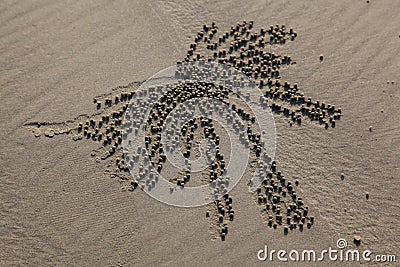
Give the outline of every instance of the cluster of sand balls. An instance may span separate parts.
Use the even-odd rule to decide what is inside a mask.
[[[307,97],[299,90],[298,85],[280,81],[280,72],[285,68],[295,63],[290,56],[277,54],[267,50],[272,46],[283,45],[287,42],[295,40],[297,33],[292,29],[288,29],[283,25],[277,25],[264,29],[254,30],[253,22],[243,21],[222,34],[218,34],[218,28],[214,22],[211,26],[205,25],[198,33],[183,62],[197,61],[201,60],[221,63],[234,68],[245,74],[263,90],[268,104],[274,113],[288,117],[292,123],[301,124],[304,117],[327,127],[334,127],[336,122],[341,116],[341,110],[333,105]],[[128,174],[129,170],[123,154],[121,144],[125,134],[123,130],[123,116],[131,100],[141,83],[132,83],[126,86],[117,87],[109,94],[97,97],[93,100],[98,112],[90,116],[80,116],[72,120],[60,123],[47,123],[35,122],[29,124],[36,136],[44,135],[50,137],[60,134],[69,134],[75,141],[84,139],[95,141],[101,144],[100,148],[92,152],[92,156],[98,160],[109,159],[111,163],[109,172],[127,182],[127,188],[132,191],[139,186],[140,177],[133,178]],[[251,157],[255,158],[260,157],[261,145],[260,135],[255,118],[242,102],[229,89],[201,82],[169,84],[174,87],[155,104],[147,120],[145,144],[150,160],[160,174],[166,161],[165,148],[161,143],[161,130],[167,116],[178,104],[195,97],[210,97],[222,101],[239,115],[245,128],[241,129],[248,138]],[[296,189],[297,181],[293,182],[277,170],[275,162],[271,169],[265,176],[263,184],[254,195],[268,226],[275,228],[282,226],[286,234],[289,229],[309,227],[314,223],[314,218],[308,214],[308,208],[304,204]],[[226,169],[228,160],[220,147],[222,139],[213,120],[207,118],[193,119],[183,127],[178,141],[183,155],[188,159],[194,156],[193,149],[196,138],[212,138],[216,146],[216,157],[207,169],[204,182],[211,183],[218,180]],[[225,194],[222,198],[207,206],[206,216],[210,218],[214,233],[223,240],[228,233],[228,224],[235,216],[232,195]],[[184,186],[191,181],[191,171],[184,171],[170,180],[180,186]],[[218,190],[224,190],[224,180],[218,183]],[[185,70],[178,70],[177,75],[185,75]],[[240,85],[241,81],[233,81]]]
[[[314,222],[314,217],[309,215],[308,211],[308,207],[304,205],[302,198],[297,195],[296,188],[299,184],[298,179],[294,183],[290,181],[279,171],[277,171],[276,162],[273,162],[271,168],[261,186],[257,190],[257,201],[263,212],[265,220],[266,220],[269,227],[277,228],[278,226],[283,226],[285,235],[289,231],[298,227],[301,232],[304,226],[311,227]]]
[[[300,90],[296,83],[292,84],[287,81],[281,81],[280,73],[281,69],[295,63],[289,55],[281,55],[271,52],[269,48],[275,45],[283,45],[289,41],[294,41],[298,34],[292,28],[288,29],[283,25],[272,25],[266,29],[262,28],[258,31],[254,30],[253,21],[248,22],[244,21],[225,32],[217,36],[218,28],[214,23],[210,26],[204,25],[202,30],[198,32],[194,43],[191,44],[185,59],[186,62],[202,60],[217,62],[235,68],[248,76],[257,85],[262,89],[269,101],[268,102],[273,112],[290,118],[291,122],[301,124],[303,117],[307,117],[311,120],[317,122],[325,127],[335,127],[336,121],[342,117],[341,109],[319,100],[314,100],[310,97],[306,97]]]
[[[227,221],[234,221],[235,211],[233,207],[233,199],[229,194],[225,194],[223,198],[215,201],[214,209],[211,211],[206,211],[206,216],[212,219],[211,224],[215,227],[211,231],[215,237],[219,237],[223,240],[225,239],[228,233],[228,225]]]
[[[192,157],[193,147],[193,143],[198,139],[208,138],[213,140],[215,147],[215,158],[204,172],[208,178],[202,182],[209,183],[216,182],[215,190],[223,194],[227,201],[223,202],[218,200],[214,203],[215,209],[207,212],[207,216],[212,219],[212,223],[216,223],[215,228],[221,238],[225,238],[228,227],[226,221],[234,219],[234,211],[232,207],[232,199],[227,193],[223,193],[226,188],[227,179],[222,179],[221,176],[226,169],[226,164],[223,153],[220,149],[221,136],[219,135],[212,119],[204,117],[193,119],[187,122],[181,129],[180,139],[167,145],[176,146],[178,142],[183,156],[188,159]],[[162,126],[165,121],[168,114],[179,104],[193,98],[200,97],[215,98],[227,103],[229,98],[229,91],[224,88],[220,89],[213,84],[209,84],[204,82],[186,82],[166,85],[168,92],[159,99],[154,105],[147,120],[147,128],[145,140],[145,145],[152,162],[160,173],[163,171],[163,165],[166,160],[165,150],[169,147],[164,147],[161,142],[161,136]],[[169,180],[179,186],[185,186],[191,179],[191,173],[189,169],[188,171],[183,171],[178,175]],[[126,130],[130,132],[129,126]],[[141,184],[140,178],[137,182]]]
[[[162,126],[168,114],[179,104],[196,97],[206,97],[222,99],[226,98],[228,92],[225,90],[216,90],[215,85],[200,82],[198,83],[178,83],[166,86],[169,87],[173,87],[173,90],[169,90],[167,94],[163,95],[150,111],[151,116],[148,118],[147,123],[149,129],[146,136],[146,146],[150,153],[151,161],[157,164],[159,170],[161,171],[163,162],[164,164],[166,157],[161,142],[161,136]],[[223,161],[223,157],[218,150],[218,146],[220,137],[216,134],[211,120],[205,118],[198,122],[197,119],[191,121],[181,129],[181,143],[182,154],[187,158],[191,157],[192,144],[195,138],[195,130],[199,129],[203,129],[203,135],[207,138],[213,138],[215,143],[217,144],[217,153],[216,157],[219,165]],[[178,177],[174,179],[177,184],[183,186],[190,180],[190,172],[185,172],[182,177]],[[213,169],[209,177],[214,177]]]
[[[247,133],[251,142],[255,144],[250,146],[253,155],[255,156],[261,148],[259,143],[260,136],[254,133],[256,124],[254,117],[242,107],[240,101],[233,98],[233,94],[223,87],[217,87],[213,84],[209,84],[204,82],[173,83],[173,88],[158,101],[150,112],[151,115],[146,123],[150,126],[146,136],[146,147],[153,163],[157,165],[157,169],[161,172],[165,161],[165,153],[164,148],[161,143],[161,135],[162,125],[170,111],[179,104],[193,98],[203,97],[216,98],[237,111],[243,122],[246,128],[243,128],[243,135],[247,128]],[[226,181],[221,179],[221,175],[225,172],[227,163],[220,147],[221,137],[218,133],[217,128],[213,120],[205,117],[191,120],[183,126],[181,130],[180,145],[182,154],[189,159],[192,155],[192,144],[196,139],[209,138],[214,141],[216,151],[215,158],[210,165],[205,171],[208,178],[205,182],[210,183],[217,181],[215,190],[219,193],[226,189]],[[234,220],[234,210],[232,206],[232,197],[227,193],[223,195],[223,200],[216,200],[207,211],[206,216],[212,219],[212,224],[215,224],[215,230],[222,239],[226,237],[228,227],[227,222]],[[170,180],[180,186],[184,186],[190,181],[191,175],[189,170]],[[246,142],[244,138],[240,141]]]

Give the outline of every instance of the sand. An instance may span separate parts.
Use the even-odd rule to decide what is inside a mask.
[[[369,249],[376,254],[395,254],[399,257],[399,168],[400,127],[398,106],[400,102],[398,73],[400,69],[398,1],[267,1],[229,1],[203,3],[183,1],[138,3],[127,1],[87,1],[83,3],[59,1],[2,1],[0,12],[1,96],[0,115],[1,154],[0,266],[70,265],[75,266],[148,266],[251,265],[292,266],[279,262],[259,262],[256,253],[266,245],[276,249],[323,249],[336,246],[338,238],[346,239],[350,248]],[[276,160],[278,169],[295,187],[314,220],[311,227],[300,231],[299,226],[285,234],[283,225],[276,228],[268,226],[268,217],[258,202],[257,194],[249,194],[245,178],[231,191],[234,220],[224,219],[229,231],[221,240],[223,225],[217,224],[218,214],[214,204],[192,209],[171,207],[154,200],[132,184],[133,178],[126,173],[122,153],[116,145],[115,152],[108,155],[117,135],[108,146],[78,133],[79,123],[88,123],[120,110],[122,103],[107,108],[104,101],[126,92],[132,92],[142,82],[159,71],[184,59],[198,32],[214,22],[220,34],[243,22],[253,21],[255,30],[281,24],[297,33],[296,39],[270,48],[275,54],[290,56],[293,64],[280,68],[281,81],[296,84],[304,95],[341,109],[342,115],[333,127],[310,120],[309,116],[302,117],[300,125],[280,112],[273,112],[277,134]],[[326,261],[322,263],[303,263],[304,266],[343,266],[347,263]],[[392,263],[375,264],[381,266],[396,266]],[[296,109],[301,105],[287,106]]]

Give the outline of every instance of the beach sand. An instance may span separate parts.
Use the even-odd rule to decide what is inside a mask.
[[[395,0],[339,1],[258,0],[251,3],[240,1],[199,2],[195,1],[83,1],[3,1],[0,5],[0,95],[0,176],[0,266],[218,266],[252,266],[256,265],[292,266],[294,262],[260,262],[256,253],[266,245],[272,249],[299,250],[336,248],[338,238],[346,239],[350,249],[370,250],[375,254],[400,255],[399,214],[400,112],[398,108],[400,101],[400,33],[399,2]],[[85,139],[74,141],[72,135],[60,134],[48,139],[44,130],[39,137],[34,136],[38,121],[61,129],[81,120],[79,115],[91,116],[98,112],[92,98],[98,97],[103,100],[133,82],[142,82],[161,70],[184,59],[195,37],[205,24],[215,23],[221,33],[244,20],[253,21],[257,29],[278,24],[294,29],[298,35],[295,40],[270,49],[280,55],[290,55],[295,63],[280,71],[281,81],[296,83],[305,95],[341,108],[342,116],[333,127],[326,128],[307,119],[299,125],[290,125],[287,117],[274,113],[277,136],[275,159],[279,170],[291,181],[300,181],[296,189],[316,221],[310,229],[293,229],[285,236],[282,226],[275,229],[268,226],[264,215],[253,194],[249,193],[244,179],[231,191],[236,217],[228,222],[229,234],[222,241],[212,218],[206,217],[206,211],[212,209],[212,205],[196,208],[177,208],[160,203],[140,190],[130,190],[116,170],[115,157],[99,160],[91,154],[99,150],[99,144]],[[325,261],[321,262],[302,262],[299,266],[355,266],[354,262]],[[362,238],[358,246],[353,242],[355,234]],[[396,263],[379,263],[375,266],[396,266]]]

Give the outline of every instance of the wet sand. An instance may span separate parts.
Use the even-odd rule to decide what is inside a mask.
[[[175,265],[285,265],[278,262],[258,262],[256,253],[266,245],[275,249],[322,249],[336,246],[337,238],[347,239],[350,248],[369,249],[375,253],[398,254],[399,174],[399,80],[400,27],[397,15],[400,5],[397,1],[314,1],[256,1],[250,4],[237,1],[201,4],[184,1],[139,3],[129,2],[85,1],[85,3],[56,1],[18,2],[6,1],[1,4],[0,50],[1,56],[1,152],[0,167],[2,180],[0,190],[1,206],[0,265],[67,265],[134,266]],[[256,196],[249,193],[244,178],[232,192],[235,219],[228,222],[229,232],[223,242],[212,216],[205,216],[213,205],[192,209],[175,208],[157,202],[139,189],[130,190],[130,181],[119,170],[121,154],[101,159],[101,145],[85,138],[74,140],[74,135],[46,132],[46,128],[69,129],[103,111],[104,101],[98,110],[93,100],[114,97],[132,82],[140,83],[159,71],[184,59],[195,37],[205,24],[215,23],[220,33],[243,21],[253,21],[257,30],[279,24],[295,30],[298,37],[282,46],[270,47],[278,55],[289,55],[295,63],[280,70],[281,81],[296,83],[305,96],[341,108],[342,116],[332,128],[310,121],[307,115],[299,126],[282,114],[274,113],[277,135],[276,161],[280,172],[292,182],[299,180],[296,190],[316,221],[311,228],[290,230],[286,236],[282,227],[270,227]],[[324,262],[323,266],[343,266],[342,262]],[[41,136],[35,137],[38,122],[42,123]],[[360,246],[353,243],[355,234],[361,237]]]

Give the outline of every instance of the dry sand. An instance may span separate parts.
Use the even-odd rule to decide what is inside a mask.
[[[361,237],[360,250],[369,249],[377,254],[400,254],[399,194],[400,132],[399,114],[400,92],[398,74],[400,70],[400,23],[399,18],[400,2],[395,0],[368,1],[289,1],[257,1],[250,4],[242,1],[199,2],[177,1],[167,2],[93,1],[3,1],[0,5],[1,104],[0,215],[0,266],[20,265],[27,266],[67,265],[78,266],[156,266],[161,265],[184,266],[215,265],[242,266],[262,265],[291,266],[280,262],[258,262],[257,253],[265,244],[276,249],[323,249],[336,246],[337,238],[345,238],[352,249],[354,234]],[[99,143],[83,140],[73,141],[72,136],[64,135],[37,138],[32,132],[35,122],[65,122],[85,113],[89,116],[98,112],[92,98],[98,96],[102,99],[115,93],[112,88],[143,80],[184,58],[194,38],[203,25],[215,22],[222,32],[244,20],[253,20],[257,28],[278,24],[293,28],[298,34],[296,40],[274,49],[277,53],[290,55],[296,63],[281,71],[282,80],[297,83],[305,95],[341,107],[343,115],[334,128],[325,129],[319,124],[308,122],[290,127],[286,117],[274,114],[277,130],[277,147],[276,158],[279,168],[286,177],[300,182],[298,191],[315,218],[315,225],[301,232],[295,229],[284,236],[282,228],[275,230],[267,226],[263,214],[243,181],[231,192],[235,206],[235,219],[229,222],[229,233],[223,242],[213,234],[213,220],[204,216],[208,207],[189,209],[175,208],[158,202],[139,190],[130,191],[115,173],[115,157],[97,161],[90,155],[99,149]],[[304,266],[342,266],[346,263],[326,261],[322,263],[303,263]]]

